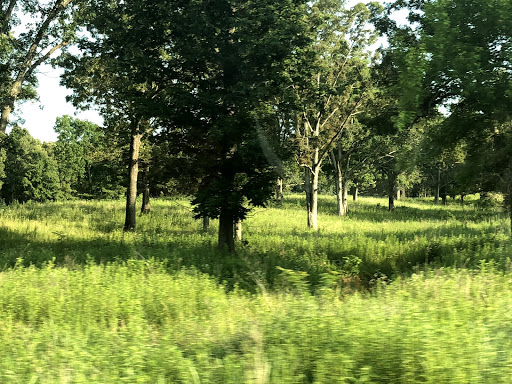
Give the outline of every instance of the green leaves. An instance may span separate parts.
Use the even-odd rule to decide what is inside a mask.
[[[26,202],[30,200],[40,201],[55,200],[59,195],[59,179],[57,169],[57,165],[54,159],[50,157],[45,147],[37,140],[31,137],[28,131],[15,126],[9,136],[4,137],[2,141],[2,150],[5,151],[4,163],[3,186],[0,194],[6,203],[21,202]]]
[[[361,110],[372,89],[369,67],[371,62],[369,47],[376,36],[369,26],[370,11],[364,5],[360,4],[352,9],[344,9],[342,2],[330,0],[313,2],[308,17],[311,42],[306,52],[302,53],[300,68],[296,69],[301,75],[295,78],[294,88],[299,102],[301,123],[296,127],[300,132],[298,144],[305,158],[312,158],[316,147],[324,156],[335,145],[339,135],[353,115]]]

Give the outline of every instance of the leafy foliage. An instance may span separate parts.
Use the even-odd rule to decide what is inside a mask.
[[[32,200],[41,202],[49,200],[54,200],[59,197],[59,181],[57,169],[57,164],[54,159],[49,156],[47,151],[39,141],[32,138],[27,130],[15,126],[9,136],[4,137],[2,143],[2,148],[5,152],[4,175],[1,195],[6,203],[21,202]]]
[[[54,154],[58,167],[61,193],[67,198],[80,196],[85,197],[117,197],[121,195],[124,178],[122,174],[124,170],[122,149],[117,145],[113,145],[113,138],[108,136],[96,125],[87,121],[82,121],[66,115],[57,119],[54,129],[58,136],[58,140],[55,145]]]

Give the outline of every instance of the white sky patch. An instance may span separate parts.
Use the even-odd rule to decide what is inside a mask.
[[[59,84],[62,69],[54,69],[49,65],[44,65],[39,68],[38,72],[39,88],[38,86],[39,101],[32,101],[26,102],[18,106],[14,111],[15,115],[25,121],[21,126],[25,127],[30,133],[34,137],[42,141],[57,141],[57,136],[53,129],[56,118],[64,115],[68,115],[93,122],[100,125],[103,124],[103,120],[97,111],[92,110],[88,111],[79,111],[70,103],[66,101],[66,97],[73,92]]]

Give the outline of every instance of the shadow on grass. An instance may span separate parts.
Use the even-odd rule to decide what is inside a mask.
[[[210,236],[199,236],[200,241],[192,242],[183,231],[180,237],[170,240],[165,236],[158,238],[143,233],[130,234],[130,241],[105,239],[82,240],[65,237],[49,241],[40,241],[35,233],[19,233],[0,227],[0,270],[4,270],[17,266],[27,266],[43,267],[49,263],[75,270],[89,263],[103,264],[136,260],[143,260],[161,262],[171,274],[183,268],[192,268],[210,275],[231,289],[237,286],[253,292],[258,290],[258,283],[270,288],[278,274],[277,266],[293,269],[307,270],[311,269],[306,261],[291,263],[278,257],[268,257],[260,253],[251,251],[249,247],[241,246],[239,251],[233,255],[218,249]],[[178,233],[178,231],[169,231],[169,233]]]
[[[336,271],[345,276],[356,276],[367,287],[378,276],[406,275],[424,265],[478,267],[480,260],[494,260],[504,268],[512,247],[511,242],[498,234],[486,233],[470,227],[464,226],[464,222],[482,221],[496,216],[496,212],[470,210],[464,211],[456,207],[441,207],[433,209],[426,204],[425,210],[415,207],[397,207],[395,212],[389,213],[385,207],[358,203],[350,213],[349,220],[378,222],[431,220],[445,222],[444,226],[399,232],[379,231],[365,231],[356,235],[301,231],[293,230],[278,233],[282,238],[281,245],[263,251],[258,247],[240,246],[236,255],[230,255],[216,249],[215,229],[209,235],[201,235],[199,231],[200,223],[190,226],[190,219],[184,220],[185,225],[166,225],[167,216],[155,226],[145,226],[142,219],[137,233],[109,238],[80,239],[63,235],[51,240],[41,240],[35,232],[19,233],[0,227],[0,267],[9,268],[17,264],[42,266],[49,262],[71,268],[77,268],[87,263],[123,262],[130,259],[153,260],[165,263],[170,273],[184,267],[194,268],[215,278],[229,287],[239,286],[250,291],[255,291],[264,286],[271,290],[280,284],[281,273],[277,267],[307,272],[309,282],[313,288],[319,286],[329,272]],[[22,211],[20,216],[24,220],[38,220],[51,217],[69,217],[75,221],[84,216],[88,217],[90,227],[102,233],[120,232],[120,222],[114,217],[120,213],[114,206],[110,207],[72,202],[65,205],[48,205],[31,207]],[[374,248],[376,243],[389,241],[389,247],[382,256],[374,257],[366,246],[369,240]],[[335,213],[335,207],[329,199],[321,199],[322,209]],[[284,210],[302,202],[301,198],[285,200]],[[296,239],[305,240],[305,245],[291,243]],[[417,237],[424,239],[417,243]],[[323,238],[330,241],[317,241]]]

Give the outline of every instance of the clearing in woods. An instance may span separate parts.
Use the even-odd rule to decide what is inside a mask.
[[[80,201],[45,204],[32,203],[0,208],[0,262],[4,268],[0,276],[0,383],[102,382],[193,383],[412,383],[439,382],[462,383],[508,383],[512,373],[512,278],[510,258],[512,247],[506,214],[498,208],[481,208],[474,202],[464,206],[452,201],[448,206],[434,206],[431,201],[412,199],[400,202],[393,213],[387,212],[384,199],[364,198],[351,205],[348,217],[336,217],[334,197],[321,197],[318,232],[307,231],[303,195],[287,196],[283,206],[256,210],[244,224],[243,237],[236,255],[226,255],[216,250],[216,222],[212,221],[210,233],[201,233],[201,222],[193,220],[187,199],[153,200],[151,215],[140,216],[136,233],[122,232],[123,205],[121,201]]]

